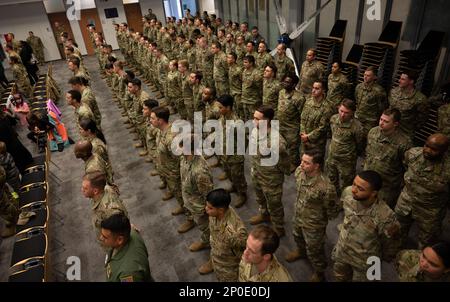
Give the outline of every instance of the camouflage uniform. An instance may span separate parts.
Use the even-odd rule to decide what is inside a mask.
[[[448,104],[441,106],[438,110],[438,128],[439,132],[445,135],[450,138],[450,104]]]
[[[419,230],[418,236],[419,246],[421,249],[432,243],[441,232],[442,224],[446,211],[446,205],[449,201],[450,167],[450,157],[446,154],[443,159],[438,161],[431,161],[424,158],[422,147],[409,149],[405,154],[404,159],[404,163],[407,168],[404,177],[405,185],[399,197],[395,211],[402,227],[402,232],[403,242],[407,238],[410,227],[414,219],[417,222]]]
[[[136,128],[139,137],[145,147],[146,135],[146,123],[142,114],[143,106],[145,100],[150,99],[150,97],[148,93],[141,89],[138,93],[137,95],[132,95],[133,101],[133,110],[131,111],[130,120],[132,121]]]
[[[243,68],[237,64],[236,63],[230,66],[229,65],[228,77],[229,81],[230,95],[233,96],[234,100],[234,104],[233,108],[239,118],[243,118],[244,117],[243,112],[243,108],[241,100],[242,92],[242,76]]]
[[[178,70],[174,70],[176,71],[169,71],[168,75],[167,76],[167,95],[166,100],[169,105],[174,109],[175,109],[179,107],[179,103],[182,102],[182,87],[181,76]]]
[[[85,162],[85,173],[98,172],[102,172],[105,176],[106,174],[107,184],[111,186],[115,186],[113,178],[113,174],[112,167],[100,157],[96,154],[92,154]]]
[[[366,170],[373,170],[377,172],[381,175],[383,182],[383,186],[379,193],[379,197],[387,203],[390,207],[394,207],[401,190],[401,184],[404,170],[402,163],[403,157],[405,152],[412,147],[411,140],[398,129],[390,136],[388,137],[384,135],[379,127],[375,127],[369,131],[367,139],[366,158],[364,168]]]
[[[307,176],[299,166],[295,172],[297,191],[297,196],[295,204],[295,213],[293,221],[293,235],[298,248],[301,254],[306,254],[312,265],[315,271],[321,273],[325,271],[327,265],[324,248],[326,229],[329,220],[333,219],[337,216],[339,209],[335,202],[337,197],[335,189],[328,177],[321,173],[313,177]]]
[[[146,136],[146,145],[149,159],[156,163],[157,151],[157,146],[156,142],[159,131],[159,129],[155,127],[150,123],[147,123]]]
[[[402,282],[450,282],[450,273],[444,273],[439,280],[429,278],[424,272],[420,270],[420,265],[419,263],[422,252],[421,250],[402,250],[397,256],[396,265],[396,269],[398,273],[399,280]]]
[[[360,122],[353,118],[347,122],[342,122],[339,117],[339,113],[330,118],[330,126],[332,134],[331,142],[328,149],[326,164],[327,175],[334,185],[339,195],[345,187],[352,185],[356,171],[357,157],[364,149],[366,137],[364,130]]]
[[[412,139],[413,139],[415,132],[421,128],[426,121],[428,113],[428,104],[426,96],[420,92],[416,90],[410,95],[407,95],[405,91],[398,87],[393,89],[392,89],[389,95],[389,104],[391,108],[396,108],[401,112],[400,129],[407,135]]]
[[[242,259],[239,265],[239,276],[238,281],[241,282],[292,282],[292,278],[287,270],[277,259],[275,255],[272,255],[272,259],[270,263],[264,272],[259,273],[257,269],[254,265],[250,263],[246,263],[244,259]]]
[[[98,127],[99,126],[101,125],[101,114],[94,94],[92,90],[89,86],[86,86],[81,93],[82,93],[81,102],[89,106],[89,107],[94,115],[94,121]],[[101,130],[101,127],[97,128]]]
[[[17,85],[19,91],[23,93],[26,97],[31,97],[32,95],[32,89],[29,78],[24,66],[23,65],[18,63],[19,64],[12,64],[11,67],[15,84]]]
[[[295,72],[295,68],[294,64],[292,60],[286,56],[280,57],[277,54],[274,58],[274,63],[277,68],[277,75],[276,79],[280,81],[282,81],[283,77],[287,75],[288,74],[293,73]]]
[[[167,182],[168,189],[175,197],[179,206],[183,208],[183,200],[182,195],[180,190],[181,186],[180,171],[180,157],[174,154],[171,149],[171,145],[175,135],[171,130],[172,126],[170,123],[169,126],[166,130],[159,131],[156,143],[157,164],[157,168],[162,180]]]
[[[188,116],[190,121],[193,121],[193,118],[194,112],[202,112],[203,114],[203,118],[205,118],[205,104],[202,99],[202,94],[205,87],[202,83],[196,83],[191,86],[192,90],[193,102],[192,111],[188,112]]]
[[[35,36],[31,37],[28,37],[26,40],[32,48],[33,50],[33,54],[35,54],[36,58],[37,59],[39,63],[43,63],[45,61],[44,54],[44,46],[40,38],[41,37]]]
[[[2,166],[0,169],[0,197],[1,195],[0,203],[0,217],[6,221],[6,227],[15,226],[19,217],[18,203],[18,199],[14,198],[11,193],[12,193],[9,188],[6,182],[6,173]]]
[[[315,60],[311,62],[305,61],[302,65],[300,75],[300,90],[306,95],[312,94],[311,93],[314,82],[318,81],[322,81],[324,78],[325,70],[322,64],[319,61]]]
[[[299,157],[300,140],[300,118],[302,114],[303,107],[305,103],[305,99],[301,93],[295,90],[289,93],[284,89],[279,92],[278,109],[278,118],[280,125],[280,133],[285,139],[287,143],[288,151],[291,167],[298,167],[300,156]]]
[[[341,200],[344,210],[344,220],[340,232],[338,240],[332,252],[332,258],[335,262],[333,267],[334,275],[337,281],[367,281],[367,271],[369,267],[367,263],[368,258],[374,256],[389,260],[396,254],[400,226],[393,211],[382,201],[378,198],[369,208],[360,208],[358,201],[354,200],[351,191],[353,187],[348,187],[342,192]]]
[[[80,128],[79,123],[80,120],[83,119],[92,119],[90,120],[96,121],[93,113],[89,106],[84,103],[80,103],[80,105],[79,107],[75,109],[76,125],[77,123],[78,128]],[[101,129],[100,125],[98,123],[96,128]]]
[[[180,166],[181,188],[183,199],[186,209],[188,209],[188,220],[194,221],[201,231],[201,241],[205,244],[209,244],[210,238],[210,232],[208,224],[208,216],[205,211],[206,201],[206,196],[214,188],[213,179],[206,160],[201,156],[194,155],[192,159],[188,159],[184,156],[181,157]]]
[[[156,86],[161,94],[165,95],[166,91],[166,87],[167,75],[168,71],[169,59],[163,54],[161,57],[156,59],[156,69],[157,75],[158,77],[156,82]]]
[[[265,104],[271,105],[275,112],[275,116],[279,116],[277,115],[278,109],[278,105],[279,93],[282,88],[281,82],[276,79],[270,78],[272,79],[265,79],[264,77],[263,82],[263,90],[262,103]]]
[[[243,222],[233,208],[229,208],[226,212],[223,218],[219,220],[215,217],[209,217],[210,240],[211,250],[211,258],[216,276],[219,282],[237,282],[239,273],[239,263],[246,246],[247,232]]]
[[[355,116],[361,123],[364,128],[366,133],[374,127],[378,126],[380,116],[382,112],[386,106],[387,98],[386,92],[383,87],[376,83],[367,84],[365,83],[361,83],[356,86],[355,92],[356,108]]]
[[[215,86],[217,93],[218,97],[229,93],[228,72],[229,66],[228,68],[227,60],[226,56],[224,52],[221,51],[214,55],[214,56],[213,79],[214,77]]]
[[[186,75],[181,75],[181,79],[182,101],[178,104],[177,109],[180,115],[181,119],[184,119],[193,120],[194,105],[192,84],[191,86],[189,78],[189,73],[184,74]]]
[[[337,108],[347,94],[347,90],[349,86],[349,83],[347,77],[341,73],[337,75],[331,74],[328,77],[328,84],[327,99],[331,107],[333,112],[337,113]]]
[[[262,104],[262,77],[261,72],[257,69],[253,67],[249,69],[244,69],[242,73],[242,90],[241,101],[243,105],[244,113],[244,120],[252,120],[254,112],[258,106]]]
[[[257,141],[258,131],[254,127],[251,137],[251,144],[261,144],[269,149],[276,149],[271,151],[278,153],[279,158],[276,165],[263,166],[262,160],[268,160],[271,155],[262,155],[259,147],[256,155],[252,155],[251,160],[251,174],[256,196],[256,200],[259,206],[259,211],[262,216],[270,216],[273,226],[278,230],[284,229],[284,211],[282,202],[282,198],[284,175],[288,173],[289,169],[289,160],[286,149],[287,144],[284,138],[279,134],[269,128],[267,136]],[[276,150],[277,145],[271,148],[272,140],[279,141],[278,150]]]
[[[94,153],[98,155],[100,157],[107,163],[110,165],[110,163],[106,145],[103,141],[96,137],[88,139],[91,142],[92,146],[92,153]]]
[[[300,131],[308,135],[308,143],[302,143],[302,155],[305,150],[316,149],[324,154],[325,148],[328,130],[329,130],[329,120],[332,114],[325,98],[325,97],[318,103],[311,95],[306,98],[306,100],[301,116],[301,124]]]
[[[1,155],[0,156],[0,166],[3,167],[6,173],[6,182],[13,188],[15,192],[18,192],[20,187],[20,173],[11,154],[7,152],[5,154]]]
[[[235,50],[235,54],[236,52],[237,58],[236,63],[240,66],[242,66],[244,55],[245,57],[246,51],[245,45],[236,45]]]
[[[264,71],[265,67],[273,63],[273,58],[269,53],[265,52],[266,53],[259,53],[255,56],[256,68],[262,72]]]

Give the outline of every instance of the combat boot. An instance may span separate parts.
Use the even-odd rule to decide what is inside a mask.
[[[10,237],[16,234],[16,225],[11,225],[9,226],[5,226],[3,230],[1,232],[1,237],[4,238]]]
[[[145,162],[150,163],[154,162],[153,161],[153,159],[149,157],[148,156],[145,160]]]
[[[315,271],[311,277],[310,276],[309,282],[326,282],[326,280],[324,272],[319,272]]]
[[[156,170],[152,170],[150,173],[151,176],[155,176],[159,175],[159,172]]]
[[[290,252],[285,256],[285,260],[290,263],[291,262],[297,261],[297,260],[306,258],[306,257],[305,253],[300,250],[298,248]]]
[[[189,249],[191,252],[195,252],[200,251],[204,249],[210,248],[210,244],[209,243],[205,243],[200,241],[196,241],[190,245]]]
[[[139,156],[142,157],[148,155],[148,151],[146,150],[142,150],[144,151],[139,152]]]
[[[236,208],[240,208],[241,207],[246,203],[247,199],[247,195],[246,193],[242,193],[240,194],[239,194],[236,202],[234,207]]]
[[[163,195],[162,200],[165,201],[172,199],[174,196],[172,193],[173,192],[168,191]]]
[[[223,181],[227,179],[228,179],[228,177],[226,173],[224,172],[218,176],[218,180]]]
[[[203,264],[199,267],[198,272],[202,275],[204,275],[212,273],[214,270],[211,259],[208,260],[208,261]]]
[[[180,226],[177,230],[177,232],[181,234],[181,233],[185,233],[189,231],[190,230],[195,227],[195,224],[193,220],[188,220]]]
[[[142,148],[143,146],[142,142],[139,142],[135,144],[134,147],[137,148]]]
[[[157,187],[162,190],[163,190],[167,188],[167,186],[166,182],[161,182],[159,186]]]
[[[270,217],[271,216],[267,215],[258,214],[258,215],[251,217],[249,221],[251,225],[256,225],[260,224],[264,222],[270,222]]]
[[[175,216],[183,214],[186,211],[182,208],[184,207],[179,206],[178,207],[171,211],[171,215]]]

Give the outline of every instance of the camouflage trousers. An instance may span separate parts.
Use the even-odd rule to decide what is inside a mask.
[[[186,120],[188,119],[188,114],[187,110],[188,106],[190,109],[190,105],[192,102],[192,100],[184,99],[186,98],[180,98],[182,99],[177,99],[176,104],[176,108],[178,112],[180,115],[181,119]]]
[[[145,148],[147,148],[147,126],[146,126],[144,121],[143,121],[135,124],[137,133],[139,137]]]
[[[221,95],[229,94],[229,85],[227,81],[228,80],[214,80],[215,84],[216,92],[218,97],[223,96]]]
[[[166,96],[166,100],[168,105],[174,109],[177,110],[180,98],[178,97],[174,97]]]
[[[302,228],[297,220],[294,217],[293,224],[293,235],[298,248],[303,255],[305,252],[315,271],[320,272],[324,272],[327,266],[327,264],[324,247],[326,231],[326,228],[322,228],[320,227],[315,229],[311,228]]]
[[[0,201],[0,217],[4,219],[6,222],[6,226],[10,226],[16,224],[19,217],[18,203],[18,199],[12,199],[8,198],[7,194],[3,193],[3,197]]]
[[[213,256],[211,256],[211,260],[213,265],[214,271],[219,282],[236,282],[238,281],[239,271],[239,263],[238,263],[234,265],[227,264],[229,265],[225,265],[220,261]]]
[[[235,189],[238,194],[246,194],[247,190],[247,183],[245,178],[244,167],[244,162],[236,162],[238,163],[230,162],[226,161],[223,157],[218,158],[222,164],[224,171],[231,182],[234,189]]]
[[[325,165],[325,170],[330,180],[334,185],[336,189],[336,191],[339,197],[342,191],[342,190],[348,186],[352,185],[356,172],[356,158],[342,159],[336,159],[331,156],[328,156]]]
[[[291,166],[293,166],[298,167],[300,163],[300,138],[298,129],[282,129],[284,130],[280,130],[281,135],[284,137],[287,143],[288,154]]]
[[[446,212],[446,208],[445,204],[440,207],[433,208],[426,205],[421,205],[406,194],[402,192],[398,200],[395,210],[396,215],[401,227],[401,236],[402,246],[404,246],[408,237],[409,231],[412,224],[415,220],[418,226],[418,237],[419,249],[422,249],[427,246],[435,243],[436,240],[440,234],[442,229],[442,222],[445,217]]]
[[[232,95],[234,99],[234,104],[233,109],[237,116],[242,119],[244,118],[244,112],[243,105],[241,101],[241,94],[234,94]]]
[[[349,281],[358,282],[368,282],[367,275],[367,269],[363,269],[355,267],[348,263],[342,262],[336,259],[333,268],[333,272],[335,279],[336,282],[351,282]]]
[[[259,206],[259,211],[261,215],[266,216],[270,216],[273,226],[277,229],[284,229],[284,210],[282,202],[282,195],[283,189],[282,185],[274,186],[268,186],[267,184],[259,183],[258,179],[254,177],[252,179],[255,189],[256,196],[256,200]]]
[[[167,184],[168,190],[174,195],[177,202],[180,207],[184,207],[184,204],[182,196],[180,189],[181,188],[181,184],[180,175],[170,175],[163,173],[161,173],[161,167],[159,167],[161,178],[163,181],[165,180]]]
[[[204,243],[209,244],[210,240],[209,217],[206,213],[204,204],[203,207],[200,202],[188,199],[185,199],[185,209],[187,209],[187,219],[193,221],[198,227],[201,233],[201,242]]]
[[[213,79],[213,75],[212,73],[208,73],[204,72],[202,82],[205,86],[206,87],[216,88],[215,85],[215,83]],[[218,94],[217,96],[219,96]]]

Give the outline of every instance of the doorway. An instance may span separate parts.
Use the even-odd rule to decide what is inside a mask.
[[[84,42],[85,42],[86,48],[88,55],[92,55],[95,53],[94,48],[94,46],[90,40],[88,30],[86,26],[89,24],[93,24],[95,27],[97,32],[103,32],[102,25],[96,8],[92,9],[87,9],[81,10],[79,23],[83,38]]]
[[[141,8],[139,3],[130,3],[128,4],[124,4],[124,9],[128,25],[128,27],[134,29],[134,31],[142,33],[143,29]]]
[[[70,38],[74,39],[74,42],[76,42],[74,38],[70,23],[67,18],[66,13],[67,12],[58,12],[56,13],[48,13],[48,18],[51,25],[52,30],[54,34],[56,42],[57,43],[59,52],[60,52],[61,58],[65,58],[64,49],[59,39],[59,37],[56,37],[55,33],[56,31],[55,22],[58,22],[65,32],[67,32]]]

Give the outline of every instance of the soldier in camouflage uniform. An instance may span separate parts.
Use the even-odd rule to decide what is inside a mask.
[[[73,77],[82,77],[85,79],[89,82],[91,79],[86,69],[81,69],[81,62],[79,58],[75,56],[71,56],[68,60],[68,67],[73,73]]]
[[[342,66],[340,62],[334,62],[332,65],[332,71],[328,78],[328,86],[327,99],[329,103],[332,108],[331,110],[337,113],[338,109],[337,109],[341,103],[348,93],[349,85],[350,85],[347,78],[341,71]]]
[[[0,217],[5,220],[6,224],[4,229],[1,232],[1,237],[8,237],[14,235],[16,232],[16,227],[17,221],[19,217],[18,203],[18,199],[13,197],[9,188],[6,182],[6,173],[3,167],[0,166],[0,192],[1,196],[0,203]]]
[[[79,121],[82,119],[90,119],[95,121],[95,118],[93,113],[89,106],[84,103],[81,102],[81,93],[75,90],[71,90],[66,93],[66,98],[67,104],[75,108],[75,111],[74,111],[76,123],[79,129]],[[101,127],[97,124],[97,128]]]
[[[405,243],[411,225],[413,221],[417,222],[419,230],[418,236],[419,248],[422,248],[431,243],[437,238],[441,231],[442,226],[442,222],[445,216],[447,205],[449,201],[450,169],[450,158],[447,153],[450,141],[445,135],[439,133],[430,136],[427,140],[423,148],[419,147],[410,149],[406,152],[403,160],[406,170],[404,177],[405,185],[399,197],[395,211],[402,227],[402,241]]]
[[[252,230],[247,238],[246,247],[239,265],[239,273],[238,282],[292,282],[292,279],[289,273],[283,265],[276,259],[275,252],[279,246],[279,237],[273,229],[265,225],[259,225]]]
[[[274,58],[274,63],[277,68],[277,78],[280,82],[284,76],[295,72],[295,68],[294,64],[292,60],[286,56],[286,45],[282,43],[277,45],[277,53],[275,57]]]
[[[211,120],[218,120],[220,117],[220,106],[218,102],[217,101],[217,94],[214,88],[208,87],[204,87],[202,93],[202,101],[204,104],[204,112],[203,119],[204,121]]]
[[[128,217],[128,213],[120,197],[107,184],[105,175],[98,171],[94,171],[86,174],[83,178],[82,185],[82,192],[85,198],[92,198],[92,219],[91,217],[92,224],[95,230],[95,237],[98,243],[101,244],[100,235],[101,228],[100,225],[102,221],[117,213],[121,213]]]
[[[263,72],[266,66],[273,65],[273,58],[270,53],[267,52],[267,46],[265,42],[260,42],[258,45],[258,52],[255,59],[256,61],[256,68]]]
[[[230,207],[231,197],[229,193],[223,189],[217,189],[208,193],[206,200],[206,212],[209,217],[210,241],[211,249],[209,261],[199,267],[199,274],[206,274],[214,271],[219,282],[237,282],[239,271],[239,264],[246,245],[247,235],[247,231],[243,222],[234,209]]]
[[[55,22],[54,25],[54,35],[56,42],[57,42],[59,51],[62,57],[63,57],[64,53],[64,46],[60,38],[62,33],[66,32],[65,26],[59,23],[60,22]]]
[[[330,126],[332,135],[331,142],[328,149],[326,164],[326,170],[327,174],[334,186],[339,197],[344,188],[351,185],[355,176],[356,171],[357,157],[364,150],[366,138],[364,130],[360,122],[354,118],[354,113],[356,109],[356,105],[354,101],[348,99],[344,99],[339,107],[338,113],[330,118]]]
[[[274,114],[274,110],[269,105],[263,105],[254,112],[254,122],[256,127],[253,130],[250,143],[255,147],[256,145],[263,146],[271,150],[270,155],[262,155],[258,147],[256,155],[252,155],[251,164],[251,174],[256,196],[256,200],[259,206],[259,214],[250,218],[250,224],[254,225],[271,220],[276,232],[281,236],[285,234],[284,225],[284,211],[282,202],[282,198],[284,175],[289,173],[289,158],[287,154],[287,144],[284,138],[280,135],[278,131],[272,131],[271,125]],[[271,163],[267,164],[265,161],[274,160],[273,156],[278,156],[278,160],[276,164]],[[268,127],[261,127],[264,122]],[[278,143],[278,145],[272,146],[273,143]]]
[[[101,114],[94,94],[90,86],[87,86],[87,80],[82,77],[72,77],[68,82],[72,87],[72,89],[81,92],[81,102],[89,107],[94,115],[94,120],[99,127],[101,124]],[[100,126],[98,129],[101,130]]]
[[[32,47],[33,51],[33,53],[40,64],[44,63],[45,62],[44,51],[44,46],[40,37],[33,35],[35,34],[31,31],[29,31],[29,36],[26,40],[28,44]]]
[[[27,97],[31,97],[32,95],[32,89],[29,78],[26,71],[24,66],[20,63],[18,58],[14,56],[10,57],[10,63],[13,75],[14,81],[18,88],[20,92],[21,92]]]
[[[169,64],[169,71],[167,77],[167,92],[166,101],[170,108],[171,114],[177,113],[177,107],[179,107],[179,103],[182,102],[182,87],[181,76],[178,70],[178,60],[172,60]]]
[[[316,149],[324,154],[327,136],[329,129],[329,120],[332,114],[332,113],[326,99],[322,82],[315,82],[313,85],[312,93],[307,96],[305,105],[304,106],[301,117],[301,125],[300,129],[301,133],[301,142],[302,152],[307,150]]]
[[[245,56],[243,60],[244,68],[242,75],[242,90],[241,101],[243,105],[244,117],[243,117],[245,121],[252,119],[252,116],[255,111],[262,103],[262,75],[260,71],[255,68],[255,58],[252,56]]]
[[[402,282],[450,282],[450,244],[447,242],[442,242],[434,245],[425,247],[423,250],[402,250],[397,256],[396,264],[399,280]]]
[[[394,109],[386,109],[380,118],[380,126],[371,129],[368,134],[367,141],[366,155],[364,169],[369,170],[373,170],[379,173],[383,180],[383,186],[378,195],[383,200],[393,209],[401,190],[401,186],[404,169],[402,162],[406,151],[412,147],[412,142],[398,127],[400,120],[400,114],[398,110]]]
[[[238,155],[238,133],[234,128],[226,129],[227,120],[228,121],[237,123],[239,120],[233,111],[234,101],[230,95],[223,95],[217,99],[221,117],[220,120],[224,130],[224,138],[223,151],[224,155],[220,156],[220,162],[222,163],[225,175],[219,176],[219,180],[231,179],[232,187],[232,191],[236,192],[238,196],[238,200],[235,204],[236,209],[242,207],[247,199],[247,184],[244,171],[244,162],[245,160],[244,155]],[[232,143],[233,143],[234,149],[232,154],[227,154],[227,146]],[[230,138],[233,133],[233,141]]]
[[[235,36],[236,38],[236,44],[234,50],[237,56],[237,60],[236,63],[240,66],[241,66],[243,62],[243,58],[245,57],[246,52],[246,48],[244,43],[244,39],[240,34],[239,36]]]
[[[299,155],[300,143],[300,120],[303,108],[305,103],[305,99],[301,93],[294,89],[300,80],[295,74],[289,74],[284,77],[281,84],[283,88],[279,94],[277,115],[280,125],[280,133],[285,139],[287,143],[290,165],[289,172],[293,173],[298,166],[300,157]]]
[[[308,49],[306,56],[306,60],[303,62],[300,73],[300,90],[306,95],[310,95],[313,84],[317,81],[322,81],[324,77],[325,70],[321,62],[316,60],[316,49]]]
[[[367,281],[367,273],[369,266],[367,262],[369,257],[377,257],[389,261],[396,255],[398,248],[398,241],[400,233],[400,226],[393,211],[376,195],[382,186],[382,180],[380,175],[373,171],[362,171],[356,176],[352,187],[348,187],[342,192],[341,200],[344,210],[344,220],[340,230],[339,238],[332,252],[332,258],[334,262],[333,270],[336,281],[342,282],[349,281],[355,281],[362,282]]]
[[[417,73],[410,71],[401,75],[399,82],[399,86],[391,90],[389,97],[389,102],[390,108],[395,108],[399,110],[402,116],[400,124],[400,129],[413,140],[415,132],[423,126],[427,118],[429,105],[426,96],[414,88],[416,82],[418,77]]]
[[[237,62],[237,56],[235,52],[232,52],[227,55],[227,62],[229,67],[228,74],[229,84],[230,90],[230,94],[234,99],[234,110],[237,116],[242,119],[244,117],[243,108],[241,100],[242,92],[242,76],[243,68]]]
[[[201,72],[197,71],[198,72],[194,72],[189,75],[189,84],[191,88],[192,92],[192,106],[187,107],[188,112],[187,110],[188,120],[192,122],[193,122],[194,118],[194,112],[196,112],[200,111],[204,113],[205,104],[202,99],[203,90],[205,87],[202,82],[203,78],[203,74]],[[204,114],[203,117],[205,117]]]
[[[151,112],[155,108],[160,104],[155,100],[148,99],[143,101],[143,108],[142,112],[144,119],[146,127],[146,148],[148,155],[145,161],[150,163],[152,162],[156,162],[156,155],[157,157],[156,148],[157,150],[156,142],[159,130],[152,125],[150,121]]]
[[[227,63],[227,58],[225,54],[222,50],[222,46],[218,42],[214,42],[211,46],[211,50],[214,55],[214,59],[213,76],[218,96],[221,96],[229,93],[228,71],[229,67]]]
[[[387,100],[386,92],[383,87],[377,84],[376,70],[372,67],[368,67],[364,73],[364,82],[357,85],[355,91],[355,97],[357,109],[356,108],[355,116],[362,124],[366,133],[374,127],[378,126],[380,116],[386,106]]]
[[[209,229],[208,216],[205,211],[206,203],[206,196],[214,188],[213,179],[208,164],[202,155],[197,155],[199,150],[196,151],[194,141],[196,136],[192,135],[188,135],[186,140],[190,139],[190,146],[186,145],[182,146],[183,153],[180,162],[181,190],[185,207],[188,211],[188,221],[179,228],[189,228],[195,223],[201,232],[201,239],[191,244],[189,248],[193,253],[210,247],[210,233]]]
[[[276,78],[277,68],[274,64],[270,64],[264,68],[263,77],[263,87],[262,94],[263,92],[262,103],[265,105],[271,105],[275,112],[275,117],[278,117],[278,103],[279,93],[283,88],[281,83]]]
[[[230,33],[229,32],[226,36],[226,40],[224,44],[222,44],[223,49],[224,49],[226,54],[228,55],[233,52],[235,52],[235,48],[236,46],[234,42],[234,36]],[[237,58],[236,59],[237,61]]]
[[[158,77],[156,82],[156,86],[159,92],[156,97],[159,99],[163,98],[166,94],[167,85],[167,76],[168,70],[169,60],[166,55],[162,52],[161,48],[157,47],[154,51],[155,52],[156,64],[156,70]]]
[[[209,47],[205,37],[200,37],[199,41],[196,60],[196,64],[197,70],[202,72],[203,76],[203,83],[208,87],[215,87],[214,84],[213,74],[214,66],[214,55],[211,51]]]
[[[324,248],[326,229],[328,222],[336,217],[339,211],[339,207],[336,203],[336,192],[334,186],[328,178],[322,171],[323,159],[323,154],[311,152],[305,152],[302,157],[301,165],[295,172],[297,188],[297,198],[295,204],[295,212],[293,222],[293,235],[297,245],[297,248],[286,255],[286,261],[291,262],[307,256],[314,268],[314,272],[310,280],[314,282],[326,281],[324,273],[327,265]]]
[[[136,148],[145,147],[146,137],[146,124],[144,118],[142,114],[143,106],[144,101],[150,98],[149,94],[142,89],[142,82],[136,78],[128,83],[128,90],[131,96],[132,100],[132,108],[129,113],[129,117],[131,122],[134,126],[140,141],[133,146]],[[145,150],[139,153],[140,156],[146,156],[147,152]]]
[[[188,120],[188,113],[194,112],[193,93],[192,86],[190,82],[189,64],[187,60],[181,60],[178,64],[178,69],[180,74],[181,90],[182,97],[177,104],[177,110],[180,115],[181,119]]]

